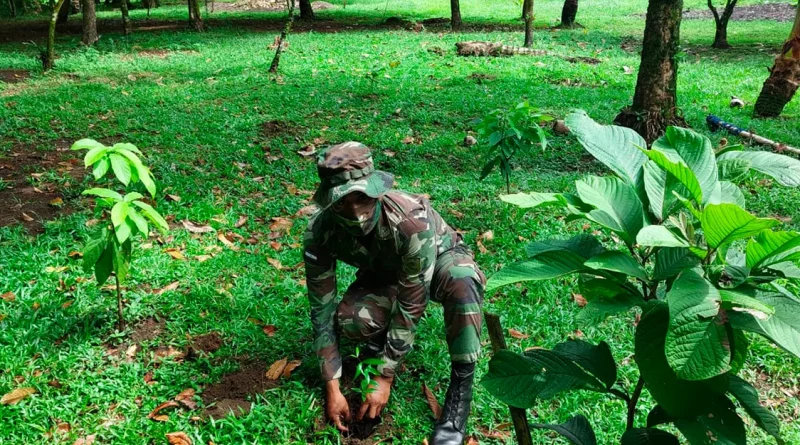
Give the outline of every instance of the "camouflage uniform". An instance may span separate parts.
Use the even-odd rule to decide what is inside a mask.
[[[385,377],[393,376],[397,365],[411,349],[419,320],[431,298],[443,305],[447,342],[452,361],[458,363],[475,363],[480,352],[481,308],[485,279],[460,235],[448,226],[425,198],[390,189],[394,179],[387,173],[374,170],[368,148],[358,143],[346,143],[331,148],[319,156],[318,171],[322,184],[313,198],[320,208],[310,219],[304,238],[304,258],[314,334],[314,347],[321,361],[322,377],[327,380],[340,378],[342,361],[339,351],[339,335],[371,343],[385,363],[378,369]],[[375,226],[366,237],[355,236],[343,229],[341,221],[329,207],[339,199],[355,190],[377,199]],[[336,296],[336,266],[338,260],[358,268],[357,277],[338,303]]]

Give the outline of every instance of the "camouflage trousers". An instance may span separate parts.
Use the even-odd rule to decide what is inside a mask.
[[[482,305],[486,279],[475,262],[471,253],[466,247],[458,246],[442,254],[437,258],[430,290],[430,299],[443,305],[446,340],[448,345],[450,355],[452,362],[473,363],[477,361],[481,346],[480,337],[482,322]],[[348,288],[337,308],[337,319],[338,329],[345,338],[366,343],[382,352],[387,331],[395,309],[398,286],[392,283],[382,283],[369,271],[359,271],[356,281]]]

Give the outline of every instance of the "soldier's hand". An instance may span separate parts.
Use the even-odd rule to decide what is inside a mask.
[[[341,392],[339,388],[339,384],[338,380],[331,380],[326,383],[326,414],[328,418],[335,426],[339,430],[343,432],[349,431],[348,429],[343,423],[343,421],[348,422],[351,420],[351,415],[348,403],[346,399]]]
[[[365,400],[361,407],[357,420],[361,421],[365,416],[370,419],[374,419],[378,417],[388,402],[390,395],[393,378],[389,378],[381,376],[378,376],[374,378],[375,384],[376,382],[375,390],[367,395]]]

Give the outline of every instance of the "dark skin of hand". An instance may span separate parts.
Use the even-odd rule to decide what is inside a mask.
[[[326,383],[326,415],[340,431],[345,432],[349,430],[343,423],[351,422],[352,418],[347,401],[341,392],[338,380],[331,380]],[[356,420],[361,421],[366,417],[368,419],[374,419],[378,417],[388,402],[390,395],[393,378],[379,376],[374,378],[375,384],[375,390],[366,396],[364,403],[361,406]]]

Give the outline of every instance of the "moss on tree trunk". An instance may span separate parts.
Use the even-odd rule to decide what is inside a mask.
[[[765,117],[776,117],[780,115],[784,108],[792,99],[800,84],[800,8],[798,8],[793,28],[788,40],[784,44],[781,52],[777,57],[763,86],[756,103],[754,111],[756,116]]]
[[[676,58],[679,46],[680,28],[683,0],[649,0],[640,66],[632,105],[622,110],[615,120],[616,124],[632,128],[645,138],[649,143],[661,136],[669,125],[685,126],[685,122],[679,114],[676,91],[678,64]]]

